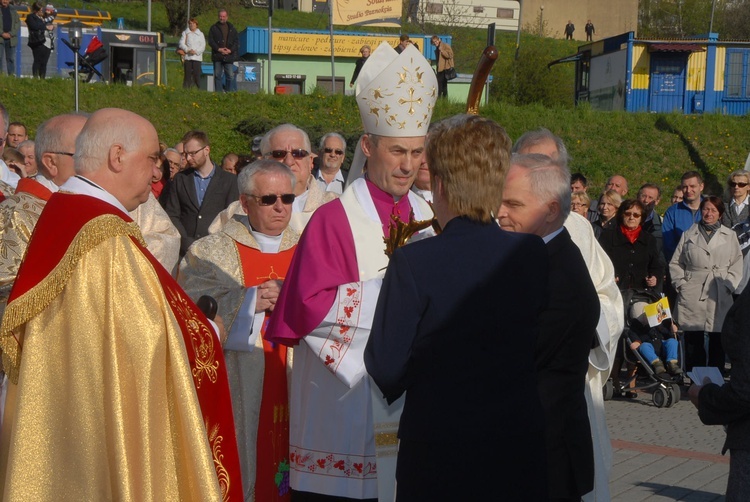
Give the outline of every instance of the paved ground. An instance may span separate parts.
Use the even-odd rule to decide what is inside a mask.
[[[683,386],[683,396],[681,401],[671,408],[657,408],[653,405],[650,393],[640,393],[636,399],[615,399],[604,403],[614,452],[610,488],[613,501],[629,502],[644,501],[724,501],[728,470],[729,455],[720,455],[726,434],[721,426],[704,426],[697,417],[697,411],[686,396],[686,390]]]

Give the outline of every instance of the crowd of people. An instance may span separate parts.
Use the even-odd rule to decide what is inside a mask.
[[[16,160],[0,163],[0,338],[5,376],[0,395],[0,482],[5,500],[194,500],[299,501],[608,500],[612,456],[601,389],[611,372],[631,290],[673,287],[676,322],[695,338],[687,363],[705,365],[697,339],[709,333],[708,361],[723,366],[724,351],[716,338],[742,278],[742,253],[736,232],[721,225],[726,211],[745,211],[747,190],[732,190],[731,201],[704,195],[701,176],[692,170],[682,177],[683,199],[659,216],[660,187],[646,182],[632,199],[624,176],[612,176],[593,209],[585,175],[571,174],[565,142],[545,129],[526,132],[514,144],[502,126],[485,117],[460,115],[429,125],[441,81],[411,43],[398,52],[385,43],[373,50],[358,77],[358,101],[364,132],[346,171],[347,139],[332,130],[313,145],[307,132],[291,123],[281,124],[252,140],[253,156],[226,153],[220,161],[205,131],[189,130],[173,148],[161,143],[150,121],[121,108],[55,116],[38,126],[32,145],[25,127],[0,109],[3,154],[17,148]],[[492,480],[477,482],[482,459],[492,459]],[[664,372],[680,369],[670,342]],[[747,189],[746,173],[731,176],[732,189]],[[389,120],[372,112],[388,107]]]

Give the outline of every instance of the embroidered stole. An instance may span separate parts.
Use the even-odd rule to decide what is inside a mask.
[[[331,310],[321,325],[305,339],[307,343],[327,368],[340,380],[353,389],[363,377],[367,376],[374,428],[377,466],[373,469],[359,474],[364,478],[377,474],[379,500],[392,500],[395,495],[395,473],[398,444],[397,431],[404,400],[403,396],[389,407],[375,383],[366,375],[363,357],[382,281],[389,261],[385,251],[382,225],[364,177],[354,181],[340,198],[353,236],[359,274],[359,282],[341,285]],[[424,200],[409,191],[408,196],[416,220],[423,220],[432,217],[432,211]],[[414,238],[418,239],[429,230],[415,234]]]
[[[289,405],[287,379],[287,347],[269,342],[263,339],[264,363],[263,383],[258,425],[256,464],[255,501],[286,501],[290,500],[289,483]],[[256,249],[235,242],[240,259],[245,287],[255,287],[268,280],[285,278],[296,246],[278,253],[263,253]],[[264,335],[271,312],[266,311],[260,334]]]

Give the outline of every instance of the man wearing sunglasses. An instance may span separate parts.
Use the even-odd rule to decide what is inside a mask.
[[[196,240],[209,234],[209,227],[218,214],[239,198],[236,176],[218,167],[210,158],[211,149],[206,132],[194,130],[185,134],[182,140],[183,146],[183,156],[187,162],[188,168],[178,173],[174,176],[165,209],[181,236],[180,256],[184,255],[191,244]]]
[[[313,214],[321,205],[334,199],[337,194],[325,192],[319,185],[312,176],[313,156],[311,152],[311,145],[308,134],[303,130],[292,124],[282,124],[269,131],[261,141],[260,147],[263,158],[275,160],[284,164],[290,168],[296,179],[294,190],[295,199],[292,208],[292,214],[291,225],[298,233],[302,232]]]
[[[220,231],[195,242],[182,261],[178,281],[194,300],[207,293],[218,300],[218,314],[222,317],[228,337],[223,346],[227,363],[242,471],[245,500],[276,500],[280,491],[275,482],[276,474],[288,464],[289,442],[287,380],[287,347],[264,341],[266,323],[273,310],[299,237],[289,225],[296,178],[288,167],[273,159],[257,160],[242,170],[238,177],[242,215],[231,218]],[[274,416],[283,418],[275,423]]]
[[[318,155],[319,165],[313,171],[313,175],[318,183],[325,191],[335,193],[341,196],[345,184],[348,172],[341,169],[345,159],[346,153],[346,141],[339,133],[332,132],[323,136],[320,141]]]
[[[424,141],[437,94],[437,80],[425,58],[411,44],[399,55],[386,42],[375,50],[357,79],[357,98],[365,131],[360,147],[367,160],[366,176],[353,180],[341,197],[317,209],[302,236],[268,328],[268,341],[295,346],[290,403],[290,480],[294,500],[376,500],[379,495],[385,500],[395,493],[396,430],[403,400],[389,406],[364,370],[364,352],[381,283],[389,262],[384,241],[395,224],[393,216],[403,221],[432,219],[433,215],[427,203],[410,190],[424,155]],[[388,117],[375,111],[389,109]]]

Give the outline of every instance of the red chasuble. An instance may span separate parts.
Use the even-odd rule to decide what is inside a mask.
[[[257,437],[255,501],[290,501],[289,482],[289,403],[287,389],[287,347],[266,341],[264,333],[271,313],[266,311],[261,333],[263,337],[264,361],[264,376]],[[253,287],[272,279],[285,279],[296,246],[278,253],[267,253],[236,243],[241,263],[245,287]]]
[[[243,501],[241,474],[226,367],[220,344],[207,319],[167,271],[134,236],[130,235],[131,239],[153,266],[182,334],[202,415],[213,456],[213,461],[224,501]],[[8,301],[9,306],[18,298],[35,287],[52,272],[69,250],[71,243],[85,225],[95,218],[106,215],[116,216],[128,223],[132,223],[132,219],[108,203],[92,197],[57,192],[49,200],[36,228],[54,228],[54,232],[36,232],[30,243],[25,260],[22,264]],[[17,381],[21,350],[20,346],[12,353],[17,355],[14,367],[8,368],[10,379]]]
[[[16,190],[14,194],[27,193],[45,201],[49,200],[53,193],[46,187],[33,179],[27,178],[23,178],[19,180]]]

